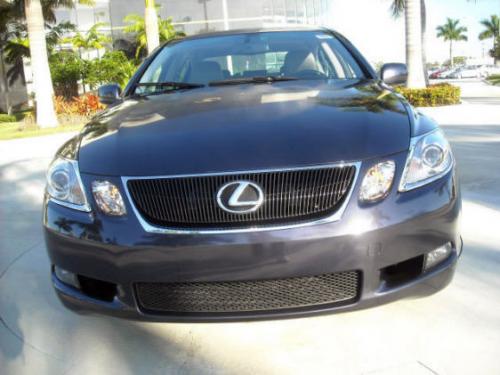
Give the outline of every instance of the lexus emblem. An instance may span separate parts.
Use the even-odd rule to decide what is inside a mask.
[[[262,189],[255,183],[247,181],[233,181],[222,186],[217,193],[217,202],[220,208],[230,213],[243,214],[256,211],[262,204],[264,200],[264,195]]]

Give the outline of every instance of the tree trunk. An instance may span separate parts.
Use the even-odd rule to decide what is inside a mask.
[[[205,31],[208,32],[209,30],[208,18],[207,1],[209,0],[203,0],[204,15],[205,25]]]
[[[407,87],[412,88],[425,88],[426,86],[423,72],[422,55],[421,9],[421,0],[406,0],[405,14],[406,32],[406,58],[408,69],[408,76]]]
[[[1,69],[3,85],[5,88],[5,98],[6,114],[11,115],[12,110],[11,106],[10,97],[10,88],[9,81],[6,76],[6,69],[4,59],[4,51],[1,45],[0,48],[0,53]]]
[[[426,86],[430,85],[429,84],[429,76],[427,66],[427,24],[426,7],[425,0],[421,0],[421,23],[422,31],[422,58],[423,70]]]
[[[27,25],[31,59],[31,67],[33,75],[33,80],[35,96],[36,114],[36,122],[41,127],[55,127],[58,123],[54,108],[53,95],[54,91],[48,61],[48,56],[46,44],[43,15],[40,0],[25,0],[25,10]]]
[[[453,42],[454,41],[450,40],[450,51],[449,49],[450,57],[450,65],[452,69],[454,67],[453,50]]]
[[[500,36],[495,36],[494,41],[493,49],[494,61],[494,65],[496,66],[500,66],[500,60],[498,56],[500,53]]]
[[[157,14],[154,0],[145,0],[145,15],[144,19],[145,23],[145,29],[147,41],[148,54],[150,54],[153,50],[159,46],[160,42],[159,37],[158,22],[158,18]]]

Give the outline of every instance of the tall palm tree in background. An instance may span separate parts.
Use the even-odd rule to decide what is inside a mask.
[[[33,79],[36,107],[36,118],[37,124],[41,127],[55,127],[58,123],[54,107],[53,96],[54,91],[48,61],[48,56],[45,36],[44,19],[40,0],[24,0],[26,23],[27,27]]]
[[[145,0],[145,14],[144,18],[145,30],[147,46],[148,54],[150,54],[155,48],[159,46],[160,42],[160,37],[158,27],[158,16],[157,11],[154,0]]]
[[[453,55],[453,41],[467,41],[468,39],[465,33],[467,32],[467,28],[459,25],[460,21],[448,18],[445,24],[441,25],[436,28],[437,32],[437,37],[442,38],[446,41],[450,42],[449,52],[450,54],[450,62],[452,68],[454,66]]]
[[[407,87],[412,88],[422,88],[426,87],[426,81],[424,75],[424,69],[422,59],[422,34],[421,11],[421,0],[405,0],[405,16],[406,38],[406,60],[408,68],[408,74]]]
[[[484,30],[479,34],[479,39],[482,40],[493,38],[494,40],[493,48],[492,53],[494,60],[495,64],[499,64],[500,60],[495,52],[500,48],[500,18],[496,15],[491,15],[489,19],[483,19],[480,23],[484,26]]]
[[[26,45],[29,49],[33,78],[36,109],[36,118],[37,124],[41,127],[51,127],[57,125],[57,118],[55,114],[52,93],[53,95],[53,86],[48,61],[48,55],[45,28],[47,22],[55,23],[55,18],[54,9],[61,6],[70,7],[74,6],[76,0],[12,0],[7,10],[8,18],[8,23],[24,23],[26,28],[28,41]],[[80,3],[89,5],[93,4],[93,0],[78,0]]]
[[[422,59],[423,71],[426,84],[427,86],[429,83],[427,67],[427,22],[426,5],[425,0],[420,0],[421,6],[421,28],[422,50]],[[406,0],[392,0],[391,11],[394,17],[398,18],[404,15],[405,8],[405,4]]]

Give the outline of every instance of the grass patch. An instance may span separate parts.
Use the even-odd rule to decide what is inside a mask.
[[[79,131],[83,126],[83,124],[60,125],[60,126],[53,128],[40,128],[36,126],[27,126],[22,122],[18,122],[16,123],[0,123],[0,140],[8,140],[12,139],[32,137],[48,135],[59,133],[74,131]]]
[[[492,75],[487,78],[487,80],[488,82],[494,85],[500,85],[500,75]]]
[[[0,123],[9,123],[16,122],[17,120],[16,116],[12,115],[5,114],[1,113],[0,116]]]

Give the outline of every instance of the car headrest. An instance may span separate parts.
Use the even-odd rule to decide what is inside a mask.
[[[212,81],[216,81],[224,79],[224,75],[220,66],[217,62],[211,61],[206,61],[202,62],[199,62],[192,65],[191,70],[189,82],[194,83],[206,84]]]

